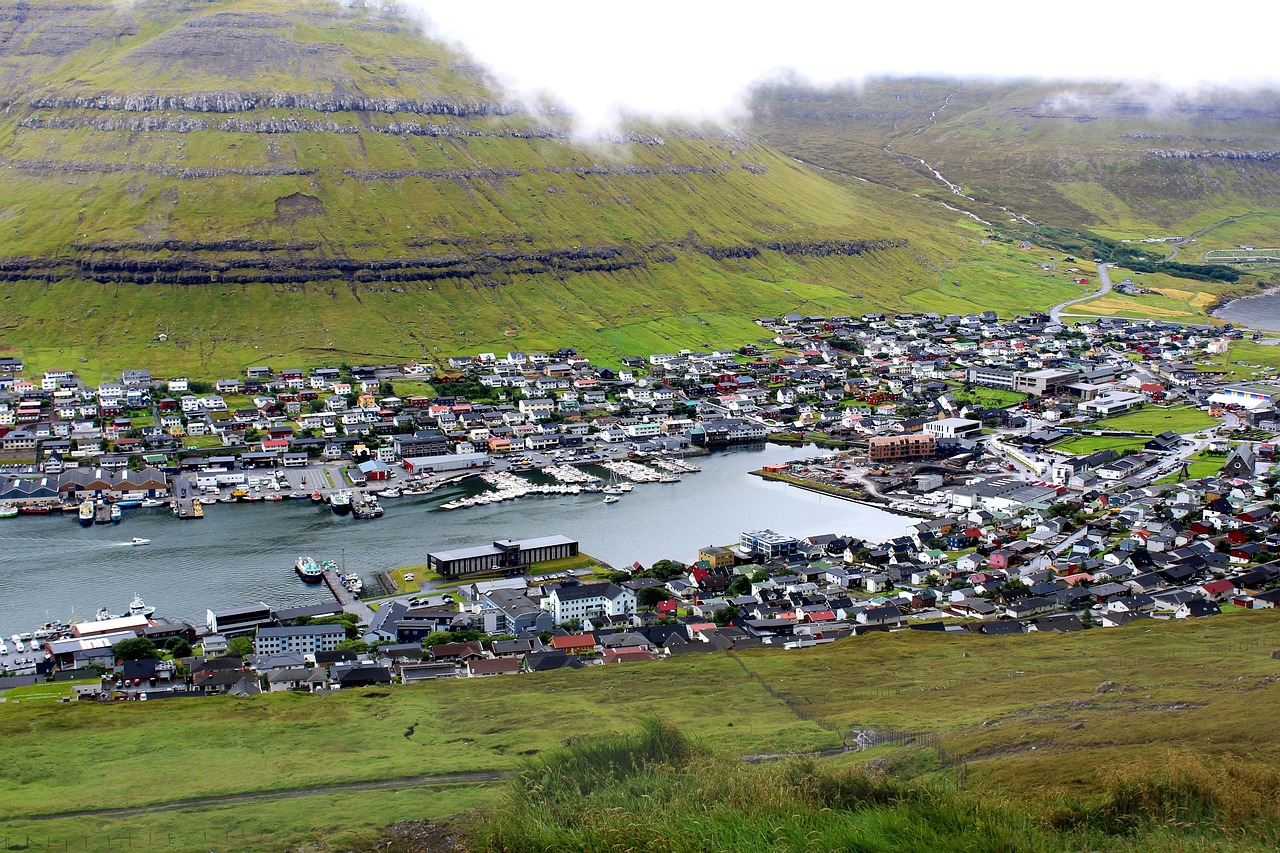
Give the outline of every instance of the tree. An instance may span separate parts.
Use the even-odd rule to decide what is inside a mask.
[[[728,589],[729,594],[736,597],[751,594],[752,579],[744,575],[737,575],[730,583]]]
[[[438,644],[454,642],[453,634],[448,631],[433,631],[426,636],[422,641],[422,645],[428,648]]]
[[[651,566],[648,572],[650,576],[663,581],[669,581],[682,576],[687,572],[687,567],[685,564],[675,561],[664,559],[656,562]]]
[[[762,567],[749,576],[752,583],[762,583],[770,579],[770,574],[768,570]]]
[[[656,607],[659,603],[670,598],[670,592],[664,587],[646,587],[639,590],[636,595],[638,606],[651,609]]]
[[[728,606],[715,611],[712,616],[712,620],[717,626],[724,627],[732,623],[733,619],[739,616],[740,612],[739,608],[732,606]]]
[[[336,651],[354,651],[358,653],[365,653],[370,651],[370,645],[359,640],[351,639],[340,641],[335,647]]]
[[[252,640],[246,636],[238,636],[229,641],[228,646],[229,653],[243,658],[253,654],[254,650]]]
[[[310,619],[309,625],[343,625],[345,630],[347,640],[357,639],[360,635],[358,627],[358,615],[350,613],[343,613],[335,615]]]
[[[172,637],[165,643],[165,648],[174,659],[183,658],[192,656],[193,651],[188,641],[181,637]]]
[[[118,642],[113,648],[117,660],[138,660],[159,658],[160,655],[153,641],[146,638],[130,638]]]

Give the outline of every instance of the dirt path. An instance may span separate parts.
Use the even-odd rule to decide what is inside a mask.
[[[415,788],[467,784],[476,784],[499,781],[510,775],[506,770],[452,774],[430,774],[400,778],[249,792],[239,794],[198,797],[133,807],[77,810],[45,814],[18,816],[0,819],[0,824],[19,821],[43,821],[81,817],[126,817],[222,805],[236,805],[268,800],[292,799],[331,794],[403,788]]]

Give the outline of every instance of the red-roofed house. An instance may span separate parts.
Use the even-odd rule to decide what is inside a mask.
[[[554,649],[572,654],[592,654],[599,650],[595,634],[587,633],[588,634],[552,636],[551,643]]]
[[[1230,580],[1224,579],[1205,582],[1192,590],[1210,600],[1219,601],[1225,600],[1230,597],[1235,593],[1235,586]]]

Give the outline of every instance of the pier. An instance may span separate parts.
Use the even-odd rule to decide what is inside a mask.
[[[323,571],[323,581],[345,612],[356,614],[362,622],[367,624],[374,618],[374,611],[343,585],[336,571],[326,567]]]

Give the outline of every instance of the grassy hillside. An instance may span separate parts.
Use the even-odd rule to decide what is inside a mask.
[[[416,357],[486,346],[542,347],[572,343],[605,359],[667,341],[682,345],[746,340],[754,314],[798,310],[849,313],[860,307],[905,307],[904,293],[930,285],[940,268],[989,259],[972,222],[932,204],[880,186],[841,187],[758,141],[721,128],[637,124],[601,138],[580,138],[555,107],[511,102],[470,59],[424,37],[413,23],[384,12],[319,1],[227,0],[196,4],[150,0],[124,7],[86,4],[59,10],[0,0],[0,44],[23,46],[0,59],[8,109],[0,117],[0,279],[3,338],[37,369],[58,366],[109,372],[131,364],[209,375],[233,371],[269,355],[304,364]]]
[[[471,784],[439,789],[407,776],[510,770],[587,732],[629,732],[641,716],[661,714],[720,758],[836,747],[860,730],[895,733],[896,744],[834,759],[836,767],[869,759],[911,764],[911,774],[945,783],[963,766],[967,785],[1005,801],[1093,796],[1109,770],[1173,752],[1192,764],[1224,762],[1275,764],[1279,739],[1272,707],[1280,679],[1280,628],[1274,615],[1255,611],[1182,624],[1154,623],[1077,634],[992,638],[912,632],[865,637],[805,651],[693,655],[647,665],[444,683],[313,697],[276,694],[249,700],[210,700],[111,705],[0,704],[0,731],[11,759],[0,770],[0,842],[28,835],[53,840],[172,834],[168,849],[209,849],[216,832],[241,833],[235,849],[280,849],[312,838],[348,845],[347,828],[458,811],[488,796]],[[323,786],[399,779],[396,796],[336,791]],[[241,804],[198,800],[222,794],[248,798]],[[77,814],[84,809],[137,809],[120,814]],[[326,816],[327,797],[339,805]]]
[[[1124,85],[1065,81],[988,83],[950,80],[882,79],[847,88],[816,89],[792,83],[760,87],[754,103],[756,127],[770,143],[818,165],[894,187],[929,194],[979,213],[997,226],[1012,222],[1005,209],[1039,223],[1093,230],[1117,238],[1191,234],[1235,215],[1276,212],[1280,165],[1274,156],[1280,136],[1276,92],[1213,92],[1194,95]],[[958,197],[918,161],[923,160],[963,190]]]

